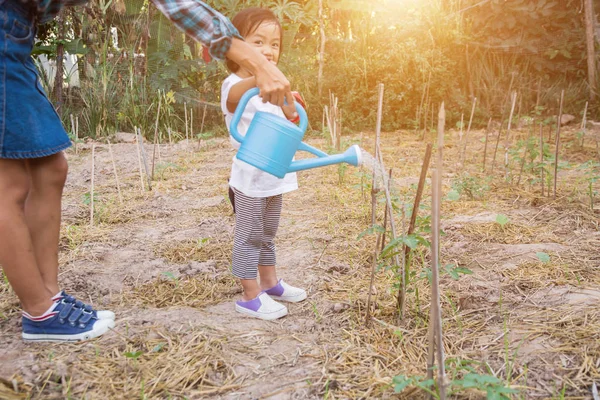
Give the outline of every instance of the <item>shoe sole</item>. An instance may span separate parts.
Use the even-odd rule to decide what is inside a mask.
[[[283,309],[266,314],[264,313],[259,313],[240,306],[236,304],[236,311],[240,313],[244,314],[264,320],[274,320],[286,316],[288,312],[287,308],[283,308]]]
[[[99,320],[109,320],[107,319],[115,320],[115,313],[111,311],[105,310],[100,310],[102,311],[97,311],[97,315]]]
[[[74,342],[92,339],[100,336],[107,332],[115,326],[115,321],[108,319],[104,320],[98,320],[94,325],[92,330],[79,334],[70,335],[50,334],[35,334],[23,333],[22,336],[25,341],[54,342]]]
[[[295,296],[276,296],[270,295],[271,299],[282,301],[294,303],[300,302],[306,299],[308,297],[307,296],[306,292],[304,292],[300,294]]]

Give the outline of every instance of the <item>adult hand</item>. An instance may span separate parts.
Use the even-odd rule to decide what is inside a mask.
[[[273,64],[267,61],[262,67],[257,69],[255,73],[256,81],[263,103],[269,102],[280,107],[284,105],[284,100],[287,100],[287,104],[293,104],[294,100],[290,87],[290,83],[280,70]]]
[[[234,38],[227,53],[227,57],[250,72],[256,79],[256,83],[260,91],[260,95],[263,102],[269,102],[280,107],[284,105],[284,100],[287,100],[288,104],[293,104],[294,99],[291,92],[290,83],[280,70],[274,64],[270,62],[258,51],[253,47],[241,40]]]

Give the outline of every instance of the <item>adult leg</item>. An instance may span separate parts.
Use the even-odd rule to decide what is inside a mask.
[[[38,266],[30,232],[25,216],[25,205],[31,186],[31,178],[28,172],[26,162],[21,160],[0,159],[0,213],[0,264],[13,289],[17,295],[25,312],[34,315],[41,315],[53,305],[51,298],[56,292],[52,292],[46,287]]]
[[[278,281],[276,271],[276,256],[274,239],[278,229],[282,206],[282,195],[265,198],[265,206],[263,210],[263,218],[264,224],[258,270],[260,278],[260,286],[262,290],[267,290],[277,285]]]
[[[39,271],[46,287],[53,295],[59,292],[58,279],[58,251],[61,217],[61,202],[63,190],[67,175],[68,167],[65,155],[61,152],[51,156],[35,159],[31,159],[27,162],[29,174],[31,178],[31,186],[25,204],[25,218],[28,226]]]

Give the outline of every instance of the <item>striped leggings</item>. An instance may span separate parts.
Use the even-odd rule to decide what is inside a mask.
[[[236,218],[232,262],[232,271],[235,277],[242,279],[256,279],[258,274],[258,265],[265,266],[276,266],[276,260],[274,238],[278,229],[282,205],[282,195],[278,195],[264,198],[249,197],[234,188],[235,204],[235,214]]]

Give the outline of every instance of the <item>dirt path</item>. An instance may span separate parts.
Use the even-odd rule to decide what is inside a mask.
[[[208,398],[238,399],[385,398],[393,396],[392,377],[399,374],[424,374],[426,346],[427,285],[423,279],[414,284],[420,291],[420,299],[409,293],[409,319],[396,327],[394,274],[389,271],[378,274],[374,314],[379,322],[367,328],[363,325],[373,239],[356,240],[370,222],[370,205],[358,186],[365,182],[355,169],[323,168],[299,174],[301,189],[284,197],[284,209],[278,237],[279,276],[308,290],[308,301],[290,306],[290,316],[276,322],[263,322],[235,314],[233,303],[241,291],[228,272],[234,219],[227,197],[226,182],[233,153],[227,141],[215,138],[196,150],[196,144],[164,146],[157,164],[153,191],[141,191],[136,149],[131,143],[112,146],[125,202],[119,203],[108,147],[96,144],[96,203],[95,226],[89,226],[90,144],[80,146],[80,153],[69,152],[71,169],[65,195],[61,250],[61,281],[66,289],[98,306],[113,309],[118,315],[116,331],[90,343],[62,345],[25,344],[21,341],[18,305],[5,283],[0,288],[0,398],[91,398]],[[443,281],[447,356],[485,362],[493,374],[525,388],[526,398],[552,396],[564,389],[567,394],[582,396],[589,392],[593,380],[600,381],[599,320],[600,290],[598,222],[578,206],[566,210],[564,202],[531,203],[532,196],[492,184],[491,196],[479,201],[444,202],[443,259],[474,271],[456,282],[445,275]],[[406,197],[419,171],[422,143],[396,134],[384,137],[386,160],[396,169],[398,190]],[[511,223],[501,230],[495,220],[497,213],[507,214]],[[456,179],[455,166],[449,164],[445,192]],[[542,267],[536,255],[541,252],[551,254],[553,262]],[[482,153],[476,147],[471,153],[473,160]],[[312,139],[311,143],[324,148],[324,141]],[[447,154],[458,151],[450,141]],[[415,391],[404,393],[414,399]]]

